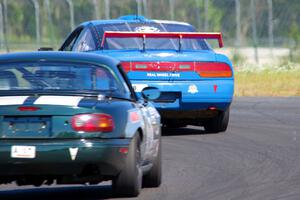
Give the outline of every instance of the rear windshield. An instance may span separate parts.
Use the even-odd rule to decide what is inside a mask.
[[[143,32],[195,32],[195,29],[191,26],[178,24],[158,23],[154,23],[130,23],[108,24],[100,25],[96,26],[98,32],[102,38],[104,31],[120,31]],[[104,49],[113,50],[131,49],[133,50],[137,49],[141,50],[143,47],[143,42],[141,38],[107,38],[104,44]],[[157,38],[147,38],[146,41],[145,48],[148,50],[179,50],[179,39]],[[182,39],[181,50],[209,50],[210,48],[206,41],[202,39]]]
[[[119,97],[126,98],[130,98],[129,90],[127,86],[121,78],[108,68],[104,66],[103,67],[86,64],[58,63],[45,63],[20,63],[4,64],[0,65],[0,92],[1,94],[14,91],[51,92],[62,93],[66,91],[71,91],[80,93],[80,91],[103,94],[107,94]]]

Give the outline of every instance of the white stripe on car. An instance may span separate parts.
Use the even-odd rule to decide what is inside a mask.
[[[79,102],[85,97],[73,96],[40,96],[34,103],[34,104],[39,105],[56,105],[73,106],[78,106]]]
[[[3,97],[0,97],[0,106],[7,105],[22,105],[29,96],[7,96]]]

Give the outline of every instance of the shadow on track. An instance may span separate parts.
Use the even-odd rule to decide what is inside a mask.
[[[188,126],[189,127],[177,128],[169,128],[163,127],[162,130],[162,136],[178,136],[182,135],[183,136],[190,135],[194,135],[209,134],[204,131],[205,130],[198,128],[200,127]]]
[[[111,186],[70,186],[68,187],[59,187],[39,188],[21,189],[17,189],[6,191],[0,191],[0,199],[7,200],[32,199],[30,200],[37,199],[48,200],[73,199],[71,200],[82,199],[96,200],[103,199],[114,198],[112,191]]]

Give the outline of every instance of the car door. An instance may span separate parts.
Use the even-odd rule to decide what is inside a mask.
[[[140,109],[142,113],[143,119],[145,123],[144,132],[144,152],[143,152],[146,159],[150,159],[157,154],[157,146],[159,138],[160,138],[161,132],[160,115],[151,102],[146,102],[142,98],[139,102]]]
[[[143,119],[142,119],[144,123],[143,132],[143,142],[141,147],[141,151],[142,157],[146,160],[149,158],[153,157],[155,149],[154,141],[154,139],[156,144],[161,134],[160,123],[160,116],[159,114],[151,102],[146,102],[148,101],[142,98],[143,97],[138,98],[125,72],[120,64],[118,68],[126,83],[133,97],[136,101],[136,108],[141,112]]]

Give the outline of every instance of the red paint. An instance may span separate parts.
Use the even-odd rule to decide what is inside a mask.
[[[168,32],[135,32],[115,31],[105,31],[103,35],[101,46],[101,49],[104,45],[106,37],[107,38],[130,38],[134,37],[143,38],[172,38],[193,39],[191,38],[198,39],[217,39],[219,43],[219,48],[223,47],[223,43],[222,34],[219,32]]]
[[[131,71],[131,62],[123,62],[121,63],[122,67],[126,73],[130,71]]]
[[[194,71],[194,63],[192,62],[131,62],[131,71]],[[125,64],[124,68],[129,63],[125,62]],[[181,68],[182,65],[186,66],[186,68]],[[126,70],[126,69],[123,70],[127,71]],[[128,70],[128,67],[127,68]]]
[[[214,92],[218,92],[217,91],[218,86],[216,85],[214,85],[213,88],[214,88]]]
[[[123,154],[127,154],[129,151],[130,150],[126,147],[121,147],[119,150],[119,152]]]
[[[40,109],[39,107],[29,106],[22,106],[18,107],[18,110],[21,111],[36,111]]]
[[[153,62],[143,62],[139,61],[135,62],[131,62],[122,62],[123,69],[127,72],[132,71],[152,71],[179,72],[196,71],[201,77],[214,78],[221,77],[219,78],[232,77],[232,72],[231,68],[228,64],[224,63],[216,62],[157,62],[159,61]]]
[[[136,112],[130,112],[130,121],[134,123],[140,121],[140,118],[138,113]]]

